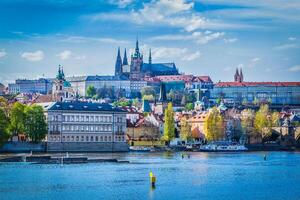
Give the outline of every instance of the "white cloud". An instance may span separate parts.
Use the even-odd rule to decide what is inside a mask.
[[[5,57],[7,54],[5,50],[6,49],[0,49],[0,58]]]
[[[177,59],[183,56],[187,51],[187,49],[185,48],[181,48],[163,47],[159,47],[157,48],[153,48],[152,51],[152,55],[153,59],[162,59],[160,58],[168,59],[172,59],[177,58]]]
[[[251,62],[257,62],[261,60],[260,58],[256,57],[252,59]]]
[[[44,59],[44,52],[40,50],[33,52],[25,52],[21,54],[21,57],[29,61],[33,62],[40,61]]]
[[[184,61],[191,61],[196,59],[201,56],[201,53],[198,51],[197,51],[194,53],[185,55],[182,59]]]
[[[295,44],[285,44],[277,46],[273,49],[278,50],[284,50],[298,48],[299,46]]]
[[[289,37],[288,40],[293,41],[297,40],[296,39],[296,37]]]
[[[200,29],[209,28],[209,29],[232,28],[237,28],[248,27],[248,25],[235,24],[231,23],[229,24],[224,22],[219,19],[208,19],[198,12],[194,11],[194,2],[182,0],[160,0],[156,1],[151,1],[147,3],[144,3],[142,8],[138,9],[134,9],[127,13],[101,13],[85,16],[92,21],[104,20],[111,21],[111,20],[122,21],[133,23],[145,26],[169,26],[181,28],[187,32],[191,32]]]
[[[206,44],[211,41],[215,40],[224,36],[224,32],[214,32],[210,31],[200,32],[197,31],[190,34],[182,34],[166,35],[156,36],[151,38],[151,40],[171,41],[180,41],[184,40],[185,41],[190,40],[194,41],[198,44]]]
[[[225,38],[224,41],[226,43],[233,43],[237,41],[239,39],[235,38]]]
[[[129,5],[134,1],[132,0],[110,0],[109,2],[112,4],[118,5],[118,7],[123,8],[124,8]]]
[[[59,41],[63,42],[74,43],[82,43],[99,42],[103,43],[120,44],[126,44],[130,43],[129,41],[125,40],[120,40],[112,38],[98,38],[92,37],[74,36],[70,36]]]
[[[57,55],[61,60],[66,60],[70,58],[72,54],[73,53],[69,50],[66,50]]]
[[[300,65],[296,65],[291,67],[288,69],[288,71],[293,72],[300,72]]]

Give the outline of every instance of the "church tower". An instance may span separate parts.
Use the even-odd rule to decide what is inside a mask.
[[[238,82],[239,73],[238,68],[236,68],[236,72],[234,76],[234,82]]]
[[[240,72],[237,67],[236,72],[234,76],[234,82],[243,82],[243,75],[242,68],[240,68]]]
[[[59,67],[57,75],[55,80],[54,81],[52,92],[52,97],[54,101],[56,101],[61,102],[65,96],[64,87],[65,80],[65,76],[63,70],[63,69],[59,64]]]
[[[133,55],[131,55],[130,74],[130,79],[140,79],[142,76],[141,71],[143,63],[143,55],[140,53],[139,48],[138,40],[136,40],[136,46],[135,51]]]
[[[120,48],[119,46],[116,60],[115,67],[115,76],[118,76],[122,75],[122,61],[120,53]]]
[[[126,48],[125,48],[123,60],[123,65],[128,65],[127,55],[126,50]]]

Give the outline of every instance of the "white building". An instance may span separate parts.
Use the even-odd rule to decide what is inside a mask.
[[[107,104],[80,102],[57,102],[48,109],[48,143],[47,145],[48,151],[127,151],[127,144],[125,139],[126,127],[126,111],[113,107]]]

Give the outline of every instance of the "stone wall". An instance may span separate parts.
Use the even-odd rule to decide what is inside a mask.
[[[22,142],[7,142],[0,148],[0,152],[35,152],[45,152],[46,150],[46,144],[45,142],[34,144],[36,143]]]
[[[61,143],[57,142],[48,142],[47,145],[47,152],[97,152],[125,152],[129,150],[128,144],[123,142],[114,142],[116,143],[108,142],[104,143],[96,142],[65,142]]]

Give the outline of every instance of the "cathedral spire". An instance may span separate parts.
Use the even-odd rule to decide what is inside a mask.
[[[122,74],[122,61],[120,51],[120,47],[118,47],[118,51],[117,56],[115,67],[115,76],[118,76]]]
[[[149,64],[152,64],[152,58],[151,53],[151,49],[150,47],[149,54]]]
[[[236,68],[236,72],[234,76],[234,81],[237,82],[240,75],[239,74],[238,68]]]
[[[128,65],[127,55],[126,50],[126,48],[125,48],[123,60],[123,65]]]
[[[240,82],[243,82],[243,75],[242,68],[240,68]]]

